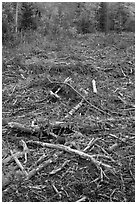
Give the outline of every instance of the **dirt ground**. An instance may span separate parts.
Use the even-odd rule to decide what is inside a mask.
[[[2,198],[3,202],[74,202],[78,201],[91,202],[135,202],[135,37],[133,33],[123,33],[119,34],[111,33],[106,36],[103,34],[93,34],[81,36],[67,41],[59,42],[54,46],[42,48],[38,47],[34,47],[31,51],[26,53],[21,49],[7,49],[3,48],[2,87],[2,157],[3,185]]]

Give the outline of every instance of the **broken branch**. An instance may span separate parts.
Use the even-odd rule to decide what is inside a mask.
[[[59,145],[49,143],[45,143],[38,141],[33,141],[31,140],[26,143],[30,144],[34,144],[39,145],[44,147],[53,148],[65,151],[69,153],[72,153],[78,155],[83,158],[88,159],[92,160],[90,161],[92,162],[98,167],[102,166],[101,165],[105,167],[105,168],[112,169],[112,167],[107,164],[104,163],[96,160],[93,156],[79,150],[73,149],[69,147],[64,145],[61,145],[57,144]]]

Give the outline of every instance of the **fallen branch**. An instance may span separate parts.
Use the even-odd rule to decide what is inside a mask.
[[[61,99],[59,95],[56,95],[58,94],[51,91],[50,92],[49,91],[50,95],[56,97],[57,99]]]
[[[111,169],[113,168],[109,165],[102,162],[98,161],[95,159],[94,158],[94,157],[86,153],[79,150],[73,149],[69,147],[64,145],[61,145],[57,144],[59,145],[48,143],[44,143],[39,141],[35,141],[29,140],[31,141],[27,141],[27,144],[34,144],[39,145],[43,147],[53,148],[65,151],[69,153],[72,153],[78,155],[83,158],[88,159],[92,160],[90,161],[92,162],[98,167],[102,166],[109,169]]]
[[[34,133],[41,133],[42,131],[40,127],[38,126],[31,127],[27,127],[19,123],[15,122],[8,122],[7,125],[9,127],[12,129],[15,129],[22,132],[31,134]],[[46,133],[54,138],[57,138],[57,135],[51,132],[46,131]]]
[[[61,200],[61,195],[62,197],[61,192],[62,191],[58,191],[58,190],[54,184],[52,184],[52,186],[55,192],[59,197]]]
[[[6,165],[8,163],[13,161],[15,159],[13,159],[13,155],[17,158],[23,157],[24,155],[24,153],[22,152],[18,152],[12,155],[12,156],[8,156],[8,157],[2,160],[2,164]]]
[[[11,149],[10,151],[12,156],[19,168],[20,168],[26,177],[28,174],[25,169],[22,165],[20,161],[18,159],[13,153]]]
[[[73,107],[65,117],[66,118],[68,118],[71,114],[71,116],[81,107],[83,103],[83,99],[74,107]]]
[[[19,130],[23,132],[30,133],[32,133],[32,129],[24,126],[24,125],[21,124],[16,122],[9,122],[8,125],[10,128]]]
[[[84,152],[91,148],[95,143],[95,142],[99,140],[99,138],[94,139],[96,138],[92,138],[92,139],[84,149],[83,152]]]
[[[30,171],[35,168],[36,168],[36,166],[40,165],[43,161],[47,159],[47,155],[45,155],[45,153],[33,164],[34,165],[30,167],[29,170]]]
[[[67,163],[71,161],[69,160],[65,161],[62,165],[62,166],[57,169],[55,169],[49,173],[49,175],[53,175],[57,173],[62,170],[65,166],[67,164],[69,164]]]
[[[23,147],[23,152],[25,156],[25,160],[24,163],[28,162],[27,161],[27,154],[30,152],[25,142],[26,141],[21,140],[20,142]]]
[[[84,196],[83,197],[76,201],[74,202],[82,202],[86,200],[87,198],[88,197]]]
[[[30,171],[27,176],[26,179],[27,180],[28,180],[32,177],[38,172],[39,172],[45,167],[53,162],[53,160],[49,159],[50,160],[45,161],[40,165],[36,168]]]
[[[97,93],[96,82],[93,78],[92,82],[93,90],[94,93]]]

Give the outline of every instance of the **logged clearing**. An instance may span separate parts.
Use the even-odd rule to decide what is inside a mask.
[[[93,202],[135,202],[135,37],[134,33],[123,33],[119,34],[113,33],[107,35],[101,34],[94,34],[80,35],[75,39],[64,39],[54,42],[49,43],[44,41],[42,46],[27,45],[23,44],[19,48],[9,49],[3,48],[2,87],[2,148],[3,182],[2,186],[3,190],[3,202],[74,202],[78,201]]]

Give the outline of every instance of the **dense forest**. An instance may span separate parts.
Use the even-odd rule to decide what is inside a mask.
[[[129,2],[7,2],[2,2],[2,9],[2,202],[135,202],[135,2]]]

